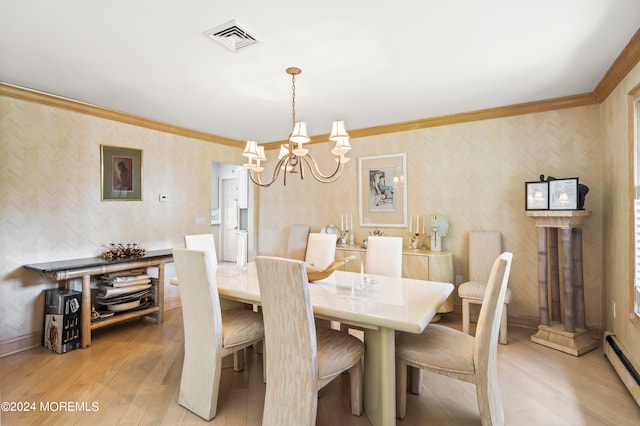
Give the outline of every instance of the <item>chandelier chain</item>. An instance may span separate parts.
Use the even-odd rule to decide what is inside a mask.
[[[292,130],[295,126],[296,121],[295,110],[295,74],[292,74]]]

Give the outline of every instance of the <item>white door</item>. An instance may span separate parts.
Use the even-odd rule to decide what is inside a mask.
[[[236,262],[238,220],[237,199],[237,178],[222,179],[222,189],[221,224],[223,228],[222,239],[222,261]]]

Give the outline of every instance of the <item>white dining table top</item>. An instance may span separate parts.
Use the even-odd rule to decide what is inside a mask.
[[[315,317],[331,319],[372,329],[385,328],[414,333],[421,333],[437,313],[438,309],[454,289],[453,285],[449,283],[372,275],[366,275],[374,280],[371,293],[366,296],[352,296],[352,285],[361,281],[363,275],[353,272],[335,271],[331,276],[323,280],[310,282],[309,287]],[[260,293],[255,263],[251,262],[241,267],[234,265],[219,265],[216,276],[218,291],[221,297],[246,303],[260,304]]]

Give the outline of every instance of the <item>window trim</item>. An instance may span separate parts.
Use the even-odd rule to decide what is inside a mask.
[[[640,267],[637,266],[640,259],[640,244],[636,248],[636,243],[638,240],[638,228],[640,225],[636,223],[636,199],[640,200],[640,189],[640,161],[637,160],[640,152],[640,83],[629,92],[628,101],[628,109],[629,113],[628,122],[629,148],[629,176],[628,180],[629,184],[629,223],[630,227],[629,238],[630,249],[629,288],[629,298],[631,310],[630,320],[635,321],[640,321],[640,289]],[[635,282],[637,277],[638,283]]]

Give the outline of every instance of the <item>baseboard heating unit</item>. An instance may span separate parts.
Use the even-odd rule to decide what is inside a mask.
[[[614,334],[610,332],[605,332],[603,338],[603,351],[605,356],[610,362],[618,375],[631,394],[638,405],[640,405],[640,369],[626,351]]]

